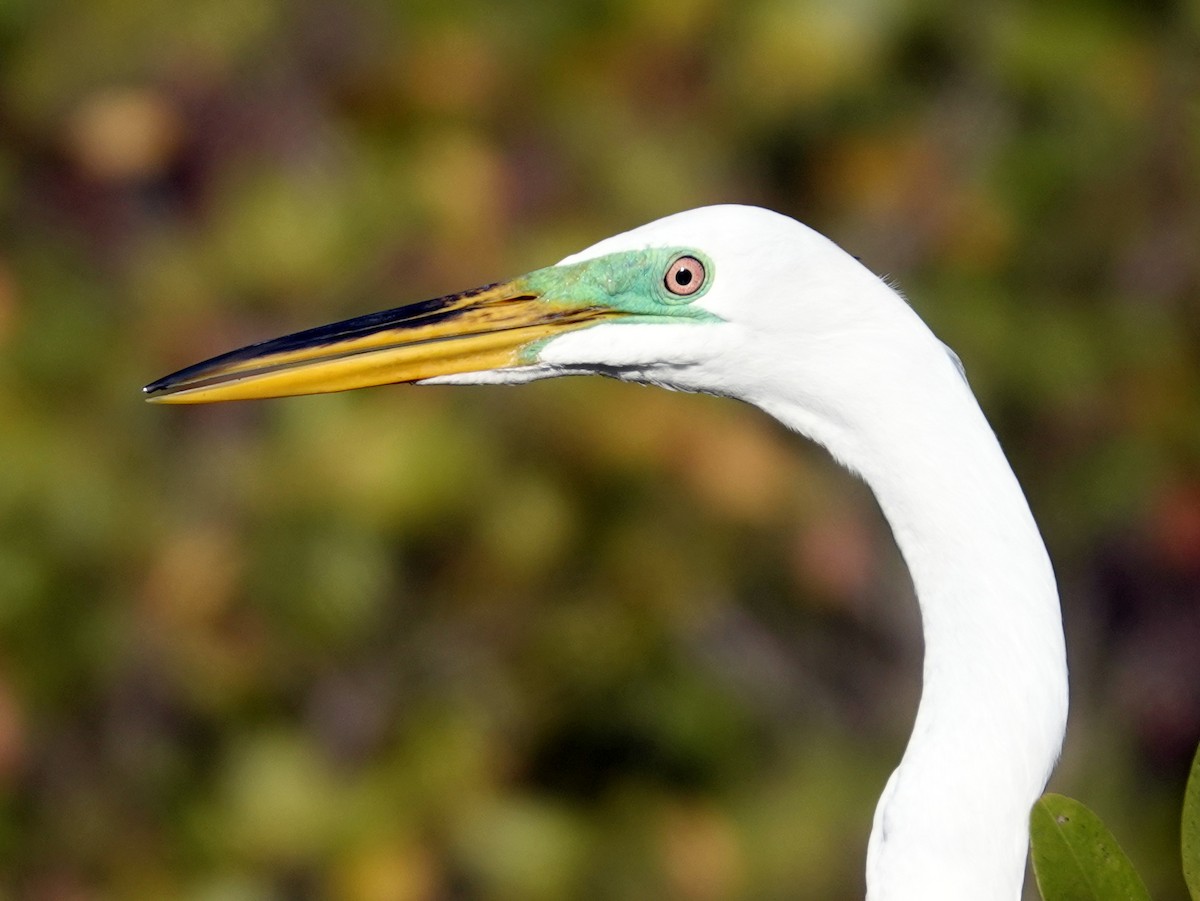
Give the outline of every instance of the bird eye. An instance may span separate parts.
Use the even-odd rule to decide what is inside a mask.
[[[682,256],[671,262],[664,279],[665,287],[671,294],[684,297],[694,294],[702,287],[706,277],[705,267],[701,261],[692,256]]]

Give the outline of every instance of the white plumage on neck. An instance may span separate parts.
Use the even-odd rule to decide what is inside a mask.
[[[833,420],[790,398],[764,392],[752,402],[826,446],[870,484],[894,532],[913,579],[920,606],[925,643],[922,696],[910,742],[878,805],[868,853],[868,898],[872,901],[963,899],[1014,901],[1020,897],[1025,868],[1029,809],[1041,793],[1059,751],[1067,709],[1066,665],[1057,593],[1050,563],[1022,492],[972,394],[939,343],[910,310],[895,300],[892,326],[878,335],[881,346],[862,345],[858,364],[881,376],[859,386],[858,404],[840,406]],[[810,357],[803,368],[823,362]]]
[[[975,399],[946,350],[903,299],[833,243],[791,219],[750,207],[714,207],[678,214],[600,243],[564,263],[645,246],[696,246],[716,263],[712,289],[699,303],[725,321],[714,325],[604,325],[558,337],[542,350],[538,367],[509,375],[514,381],[589,370],[682,390],[728,395],[750,402],[824,446],[872,487],[910,569],[920,606],[925,642],[922,695],[911,739],[878,804],[868,852],[867,887],[869,901],[1017,901],[1024,879],[1030,807],[1041,793],[1059,752],[1067,712],[1067,674],[1058,597],[1051,565],[1023,494]]]

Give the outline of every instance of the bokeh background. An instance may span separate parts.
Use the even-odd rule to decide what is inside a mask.
[[[920,638],[908,579],[868,490],[752,408],[587,378],[509,389],[376,389],[347,395],[201,408],[151,408],[138,391],[151,378],[244,342],[517,274],[660,215],[716,201],[759,202],[805,220],[896,281],[961,358],[1030,496],[1059,570],[1073,666],[1073,721],[1053,787],[1089,802],[1117,833],[1160,901],[1185,897],[1177,857],[1178,802],[1200,724],[1200,9],[1195,2],[885,0],[879,3],[687,0],[335,2],[331,0],[5,0],[0,6],[0,890],[7,898],[686,899],[859,899],[873,803],[905,743],[919,690]]]

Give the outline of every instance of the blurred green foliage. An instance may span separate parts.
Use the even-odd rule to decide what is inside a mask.
[[[1115,838],[1094,813],[1078,801],[1055,793],[1046,793],[1035,803],[1031,812],[1031,862],[1041,896],[1044,901],[1150,901],[1150,897],[1137,872]]]
[[[1198,749],[1192,765],[1187,785],[1181,819],[1181,849],[1184,877],[1193,901],[1200,899],[1200,749]]]
[[[1085,800],[1117,834],[1160,901],[1182,898],[1176,818],[1200,712],[1200,7],[1188,2],[883,0],[877,3],[685,0],[579,0],[575,3],[285,0],[6,0],[0,8],[0,895],[33,898],[858,898],[873,802],[904,744],[918,692],[920,640],[906,575],[868,493],[819,454],[746,407],[590,380],[507,389],[398,389],[206,409],[151,409],[137,395],[150,378],[243,342],[524,272],[656,216],[713,201],[757,202],[803,219],[896,280],[961,358],[1039,514],[1061,578],[1073,664],[1074,720],[1054,786]]]

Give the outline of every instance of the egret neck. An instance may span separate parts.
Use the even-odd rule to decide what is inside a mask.
[[[745,398],[827,448],[871,486],[909,568],[920,608],[925,643],[922,692],[911,739],[877,806],[867,857],[868,901],[1018,901],[1024,879],[1030,809],[1042,791],[1059,752],[1067,709],[1067,675],[1058,596],[1050,561],[1022,491],[956,362],[908,306],[878,279],[851,278],[856,290],[880,295],[875,309],[881,320],[872,340],[814,342],[782,331],[770,336],[774,360],[791,360],[792,375],[745,386]]]

